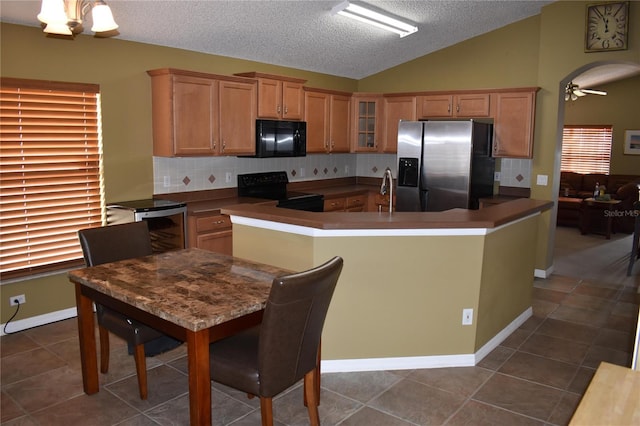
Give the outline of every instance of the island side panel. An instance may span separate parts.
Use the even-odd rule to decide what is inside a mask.
[[[319,238],[315,240],[317,258],[324,258],[335,252],[345,258],[345,266],[326,320],[323,337],[323,359],[358,359],[400,357],[415,357],[468,354],[472,353],[475,339],[476,325],[462,326],[462,308],[477,308],[481,277],[483,236],[390,236],[386,237],[341,237]]]
[[[482,280],[477,318],[478,325],[476,338],[475,351],[479,349],[520,315],[531,307],[535,264],[535,249],[537,242],[539,214],[538,214],[496,229],[489,233],[485,240]]]
[[[314,262],[313,249],[314,251],[313,237],[286,232],[282,232],[233,223],[233,256],[271,265],[294,271],[302,271],[317,266]]]
[[[329,310],[323,334],[323,359],[328,360],[470,354],[474,351],[476,324],[462,326],[462,308],[477,309],[482,271],[484,235],[444,236],[347,236],[313,237],[243,225],[234,224],[234,255],[240,257],[295,270],[301,270],[318,265],[338,254],[346,261]]]

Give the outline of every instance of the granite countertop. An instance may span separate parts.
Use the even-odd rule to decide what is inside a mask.
[[[287,270],[198,249],[186,249],[80,269],[69,272],[69,278],[72,282],[81,284],[192,331],[198,331],[264,309],[273,279],[291,273]]]
[[[457,228],[494,228],[538,212],[548,210],[553,206],[553,202],[549,201],[521,198],[477,210],[455,209],[442,212],[360,212],[356,213],[346,212],[326,212],[318,213],[276,208],[272,206],[264,205],[239,204],[222,208],[223,214],[283,223],[321,229],[418,229]]]

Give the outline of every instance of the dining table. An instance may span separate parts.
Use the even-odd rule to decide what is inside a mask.
[[[70,271],[67,276],[75,286],[82,375],[84,392],[90,395],[99,392],[99,383],[93,302],[97,302],[153,327],[166,334],[185,342],[187,346],[190,425],[211,425],[212,418],[209,344],[260,323],[274,278],[290,274],[290,270],[245,260],[231,256],[194,248],[190,248],[93,266]]]

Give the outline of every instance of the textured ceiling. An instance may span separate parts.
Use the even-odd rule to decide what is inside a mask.
[[[269,0],[247,1],[234,0],[218,1],[159,1],[107,0],[120,27],[118,39],[179,48],[278,65],[356,79],[365,77],[481,34],[540,13],[541,7],[552,2],[543,0],[523,1],[504,0],[454,1],[435,0],[429,1],[381,1],[369,0],[368,3],[414,22],[420,28],[417,33],[401,38],[394,34],[331,13],[331,8],[343,0],[323,1],[307,0],[273,1]],[[5,22],[34,26],[39,26],[36,16],[40,9],[40,1],[13,1],[1,0],[0,5],[0,19]]]

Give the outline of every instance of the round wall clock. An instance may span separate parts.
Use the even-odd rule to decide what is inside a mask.
[[[628,31],[629,1],[622,2],[613,2],[587,5],[586,18],[586,25],[585,52],[591,52],[621,50],[627,49]]]

